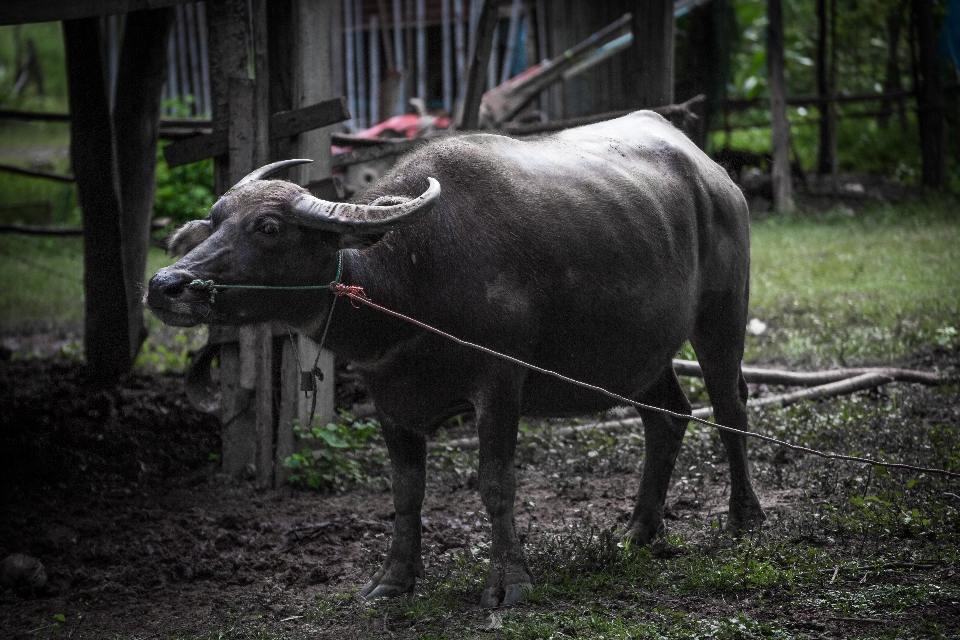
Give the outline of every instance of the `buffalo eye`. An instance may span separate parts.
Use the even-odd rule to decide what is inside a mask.
[[[261,234],[268,236],[276,236],[279,232],[279,226],[273,219],[265,219],[258,224],[256,231]]]

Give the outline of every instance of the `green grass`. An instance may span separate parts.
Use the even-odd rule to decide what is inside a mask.
[[[770,218],[752,225],[751,316],[768,323],[768,331],[758,338],[748,338],[746,360],[777,361],[814,366],[869,363],[891,363],[904,358],[919,347],[952,341],[960,320],[960,215],[960,200],[950,195],[898,205],[879,205],[851,217],[838,210],[817,218]]]
[[[6,334],[34,331],[78,331],[82,328],[84,303],[82,242],[81,238],[49,238],[15,235],[0,235],[0,270],[3,274],[3,285],[0,289],[0,331]],[[173,259],[158,249],[150,249],[145,277],[149,277],[161,267],[172,263]]]

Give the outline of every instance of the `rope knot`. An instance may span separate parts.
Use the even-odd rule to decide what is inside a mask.
[[[350,298],[351,305],[355,308],[360,308],[355,299],[369,299],[362,286],[352,286],[346,285],[336,282],[331,282],[329,286],[332,293],[333,293],[337,296],[345,296]]]
[[[188,289],[199,291],[204,291],[209,294],[210,302],[212,305],[215,301],[217,290],[216,286],[213,280],[208,280],[196,279],[187,284]]]

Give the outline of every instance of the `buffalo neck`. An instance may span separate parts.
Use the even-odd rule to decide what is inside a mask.
[[[324,346],[340,356],[355,361],[378,360],[385,353],[398,344],[417,335],[420,331],[414,326],[343,297],[334,304],[331,295],[332,313],[329,329]],[[401,310],[406,286],[399,274],[385,273],[383,269],[374,269],[367,251],[353,250],[342,250],[342,264],[340,282],[343,286],[360,287],[371,300],[387,308]],[[328,311],[320,315],[306,332],[315,340],[320,340],[327,318]]]

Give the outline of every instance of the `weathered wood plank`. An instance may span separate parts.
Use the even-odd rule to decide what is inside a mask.
[[[296,135],[342,122],[350,119],[351,115],[345,97],[340,97],[326,100],[304,107],[274,114],[271,118],[271,137],[276,138]]]
[[[249,464],[253,462],[255,454],[254,419],[250,406],[253,394],[239,386],[239,345],[235,343],[223,344],[220,355],[221,385],[221,404],[222,444],[221,459],[223,472],[231,477],[244,477],[247,473]]]
[[[255,332],[256,382],[255,400],[256,408],[255,428],[256,436],[256,455],[255,460],[257,485],[260,489],[272,487],[274,474],[273,463],[273,444],[274,428],[273,395],[274,391],[273,378],[273,338],[270,323],[265,323],[256,326]]]
[[[239,328],[238,337],[238,342],[240,350],[239,363],[239,386],[244,389],[251,390],[256,389],[257,383],[256,349],[257,339],[257,325],[244,325]]]
[[[299,385],[299,368],[297,364],[293,343],[288,337],[282,340],[280,375],[280,400],[275,452],[273,486],[280,486],[286,483],[287,473],[283,465],[283,461],[294,453],[295,447],[295,441],[293,431],[294,420],[298,419],[300,390]]]
[[[192,163],[207,158],[219,156],[225,154],[228,148],[227,131],[216,131],[211,133],[198,135],[173,142],[163,148],[164,157],[169,167],[173,168]]]
[[[350,114],[344,97],[331,99],[305,107],[275,114],[271,117],[271,140],[297,135],[334,124],[350,119]],[[225,131],[216,131],[209,134],[195,136],[174,142],[164,147],[164,156],[169,167],[173,168],[208,158],[225,154],[228,150],[228,137]]]

